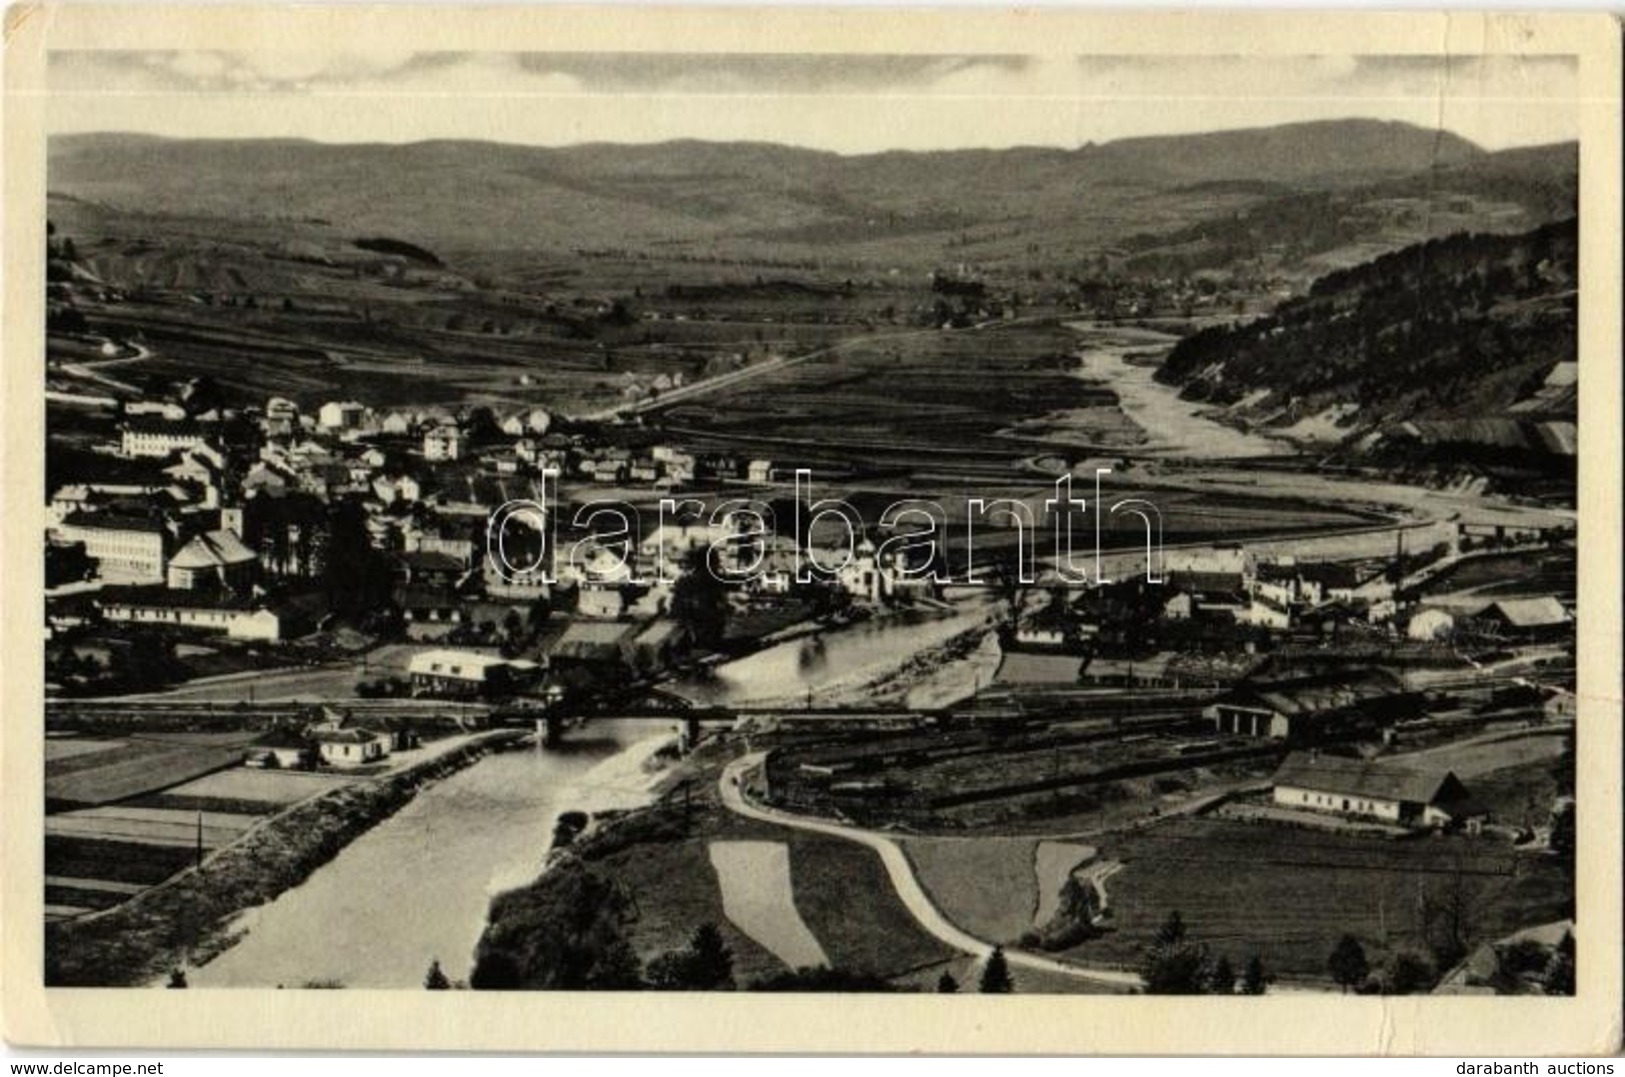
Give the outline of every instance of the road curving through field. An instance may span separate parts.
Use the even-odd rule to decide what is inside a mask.
[[[901,847],[887,836],[878,833],[815,820],[754,804],[743,793],[745,775],[765,760],[765,751],[744,755],[724,768],[720,779],[721,800],[728,809],[745,818],[853,841],[876,851],[899,898],[924,930],[949,946],[980,959],[990,954],[994,946],[965,932],[944,917],[925,892]],[[1142,987],[1142,979],[1134,972],[1081,966],[1014,949],[1005,951],[1010,967],[1036,970],[1124,990]]]

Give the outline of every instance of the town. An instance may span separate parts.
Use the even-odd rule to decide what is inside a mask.
[[[58,198],[47,261],[45,578],[47,982],[63,985],[1220,993],[1564,994],[1573,992],[1577,598],[1572,355],[1522,359],[1507,418],[1433,419],[1416,396],[1401,423],[1335,400],[1225,381],[1221,368],[1322,330],[1317,302],[1381,261],[1322,277],[1280,254],[1203,274],[1120,255],[1042,257],[1038,243],[901,270],[576,248],[544,286],[397,239],[342,239],[314,218],[297,225],[320,249],[239,232],[207,273],[157,271],[148,259],[201,249],[191,227]],[[1427,266],[1465,266],[1438,288],[1502,288],[1561,322],[1573,230],[1519,218],[1533,232],[1417,238]]]

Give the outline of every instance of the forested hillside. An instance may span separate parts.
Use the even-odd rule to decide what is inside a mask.
[[[1176,345],[1157,377],[1182,386],[1186,397],[1236,405],[1238,414],[1283,428],[1320,415],[1350,433],[1406,427],[1439,440],[1510,442],[1492,429],[1494,422],[1574,421],[1574,393],[1559,391],[1576,353],[1577,229],[1572,218],[1519,235],[1457,235],[1416,245],[1318,279],[1309,295],[1286,302],[1270,316],[1243,325],[1205,329]],[[1459,423],[1483,424],[1477,434]]]

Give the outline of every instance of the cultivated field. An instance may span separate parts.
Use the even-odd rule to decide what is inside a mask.
[[[45,790],[48,805],[85,806],[111,803],[172,786],[240,762],[244,748],[253,740],[255,733],[217,734],[144,734],[109,743],[105,748],[46,761]]]
[[[718,864],[714,850],[719,846],[770,845],[785,849],[792,906],[768,916],[760,892],[744,904],[756,907],[744,918],[779,943],[787,916],[796,916],[834,969],[896,979],[952,958],[953,951],[922,930],[899,900],[875,852],[854,843],[741,819],[714,804],[707,793],[704,804],[693,804],[687,823],[675,808],[659,809],[660,824],[653,815],[633,829],[657,825],[663,835],[658,841],[615,839],[594,850],[591,840],[585,846],[588,870],[609,876],[637,897],[638,917],[628,930],[643,959],[684,944],[697,925],[710,922],[720,929],[735,955],[735,977],[741,983],[786,971],[787,963],[731,919],[723,895],[723,872],[742,885],[737,863]],[[768,918],[778,923],[770,931],[765,926]],[[767,919],[757,926],[757,913]]]
[[[711,842],[708,853],[721,891],[722,908],[729,921],[792,968],[828,966],[829,961],[817,939],[810,931],[795,907],[788,846],[773,842]]]
[[[1350,932],[1360,940],[1375,964],[1399,949],[1424,950],[1417,913],[1419,900],[1460,893],[1465,905],[1470,933],[1477,942],[1498,938],[1521,927],[1561,918],[1572,908],[1572,887],[1555,859],[1518,852],[1500,841],[1456,837],[1391,840],[1213,819],[1187,819],[1101,842],[1101,855],[1124,862],[1110,882],[1113,931],[1069,952],[1082,961],[1135,964],[1170,911],[1180,911],[1193,937],[1239,964],[1258,951],[1269,969],[1286,976],[1326,978],[1326,960],[1340,935]]]
[[[931,901],[948,919],[971,934],[988,942],[1011,943],[1033,926],[1035,910],[1042,901],[1035,872],[1035,840],[1019,838],[962,839],[958,838],[909,838],[902,845]]]

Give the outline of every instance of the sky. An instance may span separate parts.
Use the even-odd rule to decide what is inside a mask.
[[[47,119],[52,132],[129,131],[180,137],[296,137],[328,142],[402,142],[454,137],[553,146],[587,142],[650,142],[681,138],[770,141],[846,153],[1024,145],[1069,147],[1127,137],[1229,129],[1352,116],[1400,121],[1448,130],[1491,150],[1570,139],[1578,135],[1577,62],[1563,56],[1078,56],[871,54],[403,52],[342,51],[58,51],[49,58]]]

